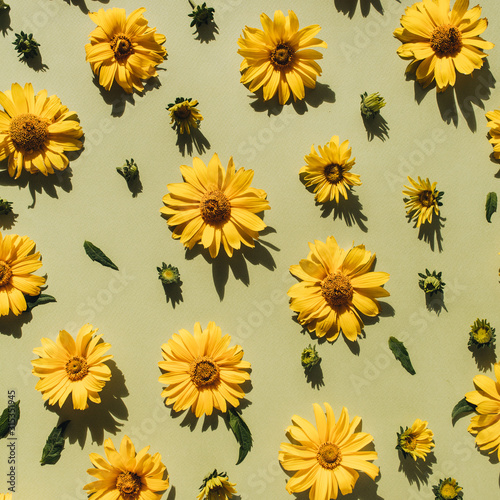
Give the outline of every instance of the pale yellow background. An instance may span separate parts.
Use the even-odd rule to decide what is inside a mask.
[[[151,444],[151,452],[160,452],[169,471],[172,486],[163,499],[194,500],[203,476],[215,468],[227,471],[244,500],[290,498],[285,489],[287,476],[277,462],[279,446],[294,413],[313,420],[312,403],[330,402],[338,416],[343,405],[363,419],[363,430],[373,435],[382,476],[374,483],[362,476],[349,500],[432,499],[431,486],[450,474],[458,479],[468,499],[498,499],[500,466],[475,449],[466,416],[452,427],[451,408],[471,389],[479,369],[467,346],[469,325],[479,316],[498,326],[499,214],[488,225],[483,211],[487,192],[498,189],[498,166],[490,161],[485,112],[500,107],[500,90],[495,82],[500,66],[500,13],[497,0],[482,0],[483,14],[491,21],[484,37],[498,45],[488,57],[490,68],[458,81],[459,108],[456,120],[446,123],[455,95],[451,90],[437,100],[434,88],[427,92],[404,77],[405,63],[395,54],[399,43],[391,35],[409,1],[381,0],[383,15],[367,0],[216,1],[218,33],[208,44],[198,41],[190,28],[188,0],[116,1],[11,0],[10,29],[0,38],[2,91],[15,82],[32,82],[36,91],[45,88],[78,114],[86,137],[85,150],[66,173],[46,179],[32,175],[13,181],[2,171],[0,195],[15,203],[16,223],[5,231],[31,236],[42,254],[49,292],[58,303],[41,306],[17,319],[1,318],[0,407],[7,404],[7,389],[15,388],[22,403],[22,416],[17,429],[18,478],[15,499],[68,500],[87,498],[80,489],[88,480],[89,452],[103,453],[102,440],[110,437],[117,446],[126,433],[139,448]],[[264,215],[270,228],[256,251],[211,265],[200,253],[186,259],[182,245],[173,239],[159,211],[167,183],[180,182],[179,165],[192,163],[179,152],[165,107],[178,96],[197,98],[205,118],[201,130],[211,146],[201,157],[206,162],[216,151],[225,165],[232,154],[237,165],[255,170],[254,186],[266,190],[272,209]],[[355,354],[341,336],[334,344],[319,343],[325,385],[312,389],[300,364],[300,353],[312,340],[292,318],[285,293],[294,281],[287,269],[308,254],[307,242],[334,235],[343,248],[362,243],[377,254],[376,269],[391,274],[382,316],[368,324]],[[244,416],[254,435],[254,447],[242,465],[235,466],[238,446],[221,416],[196,423],[189,413],[174,416],[162,403],[159,377],[160,346],[180,327],[191,331],[196,320],[205,327],[211,319],[242,345],[253,368]],[[259,13],[277,10],[294,9],[302,26],[319,23],[326,43],[319,86],[300,105],[263,104],[239,83],[238,37],[244,25],[260,27]],[[104,98],[85,60],[84,44],[94,25],[84,12],[102,7],[124,7],[128,12],[145,5],[147,20],[167,37],[168,60],[159,67],[159,87],[127,98],[123,107],[117,89]],[[45,409],[31,372],[32,351],[44,336],[54,339],[63,327],[74,334],[85,322],[92,322],[112,345],[115,369],[102,406],[80,413]],[[363,185],[355,190],[363,209],[350,227],[343,218],[325,217],[297,176],[311,145],[325,144],[333,134],[350,140]],[[432,178],[444,192],[442,251],[417,237],[419,231],[406,221],[402,193],[407,174]],[[415,418],[427,419],[436,439],[435,456],[426,483],[411,483],[400,468],[395,442],[398,427],[412,424]],[[387,141],[369,140],[359,112],[359,94],[380,91],[388,103],[382,114],[389,128]],[[416,273],[427,268],[443,271],[446,311],[428,313]],[[38,465],[45,439],[59,419],[72,419],[64,452],[57,465]],[[37,71],[18,61],[11,42],[18,31],[31,31],[40,44],[44,71]],[[163,261],[177,265],[182,277],[182,303],[167,302],[155,268]],[[115,169],[131,156],[138,163],[144,191],[134,199]],[[387,339],[392,335],[406,341],[417,375],[410,376],[387,350]],[[89,260],[81,246],[86,238],[102,248],[120,268],[120,274]],[[0,492],[6,491],[7,453],[3,440],[0,449]]]

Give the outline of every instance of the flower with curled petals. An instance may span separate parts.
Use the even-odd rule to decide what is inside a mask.
[[[482,68],[483,60],[487,55],[482,51],[494,48],[494,44],[483,40],[479,35],[484,32],[488,24],[487,19],[480,19],[481,9],[479,5],[469,10],[469,0],[456,0],[452,10],[450,10],[450,0],[425,0],[405,9],[405,13],[401,18],[401,28],[394,30],[394,36],[403,43],[397,51],[401,58],[411,60],[406,72],[416,72],[416,78],[425,89],[435,79],[438,93],[443,91],[450,86],[454,86],[456,81],[456,72],[469,75],[476,69]]]
[[[427,455],[435,445],[433,439],[434,435],[432,431],[427,428],[428,422],[416,419],[412,426],[403,430],[402,426],[399,433],[397,433],[397,442],[396,449],[400,450],[405,458],[410,455],[415,461],[419,458],[425,460]]]
[[[500,110],[494,110],[486,113],[486,118],[490,121],[488,121],[487,125],[490,129],[489,134],[490,138],[489,141],[493,146],[493,154],[496,159],[500,159]]]
[[[319,25],[311,25],[299,30],[299,22],[295,13],[289,9],[287,18],[280,9],[274,12],[274,22],[265,13],[261,14],[260,19],[264,30],[247,27],[243,30],[243,36],[238,39],[239,48],[238,53],[244,57],[240,67],[242,74],[241,83],[248,84],[250,92],[255,92],[262,87],[264,100],[270,100],[278,91],[280,104],[286,104],[292,94],[294,101],[305,99],[305,87],[313,89],[316,84],[316,78],[321,75],[321,68],[315,60],[324,56],[312,47],[328,47],[325,42],[315,37],[321,29]]]
[[[141,91],[145,90],[142,81],[157,76],[156,68],[164,59],[166,55],[166,50],[162,45],[166,39],[164,35],[156,33],[156,28],[148,27],[148,22],[142,14],[147,10],[143,8],[136,9],[127,17],[125,9],[113,8],[105,10],[101,8],[97,12],[89,13],[89,17],[98,26],[89,35],[90,43],[85,45],[86,55],[86,60],[90,62],[92,70],[99,78],[99,82],[106,90],[110,90],[114,80],[128,93],[132,93],[134,89]]]
[[[333,342],[338,336],[341,330],[350,341],[356,341],[364,325],[358,311],[367,316],[377,316],[380,311],[380,306],[376,298],[390,295],[381,285],[387,282],[390,275],[384,272],[370,272],[376,256],[365,250],[364,244],[354,247],[347,251],[339,247],[334,237],[330,235],[325,243],[318,240],[309,244],[310,251],[306,259],[302,259],[298,265],[291,265],[290,272],[301,281],[292,286],[287,293],[290,298],[290,308],[298,314],[297,320],[301,325],[305,325],[310,333],[315,331],[318,337],[326,336],[328,341]]]
[[[494,366],[496,381],[482,374],[476,375],[473,380],[477,390],[469,392],[465,395],[466,400],[475,406],[475,411],[479,414],[471,418],[468,430],[471,434],[476,435],[475,442],[479,449],[484,451],[489,450],[490,455],[496,451],[500,460],[500,363],[496,363]]]
[[[217,257],[221,244],[227,255],[232,258],[234,249],[239,250],[242,244],[254,248],[254,242],[259,236],[259,232],[267,227],[263,220],[255,214],[270,209],[265,191],[250,187],[254,174],[253,170],[240,169],[236,172],[232,157],[230,157],[227,172],[222,168],[218,155],[214,154],[207,167],[200,158],[193,158],[193,167],[182,165],[180,169],[185,183],[168,184],[169,193],[162,198],[165,206],[159,211],[168,218],[168,225],[175,227],[172,237],[181,241],[190,250],[198,243],[209,249],[211,258]]]
[[[99,343],[102,334],[93,336],[97,329],[93,330],[92,324],[85,324],[79,331],[75,340],[69,333],[64,330],[60,331],[55,343],[47,338],[41,338],[42,346],[32,350],[40,358],[31,361],[33,368],[32,373],[40,379],[35,388],[42,393],[44,400],[48,400],[49,406],[58,403],[61,408],[67,398],[72,395],[73,409],[84,410],[88,407],[88,400],[97,403],[101,402],[99,393],[111,377],[111,372],[105,362],[114,356],[103,354],[110,349],[111,345],[103,342]]]
[[[168,474],[164,480],[166,468],[161,461],[161,456],[158,452],[153,455],[147,453],[150,447],[146,447],[137,453],[133,444],[129,437],[125,435],[122,440],[118,452],[109,438],[104,441],[104,450],[109,463],[97,453],[90,453],[90,459],[95,468],[87,470],[87,473],[98,479],[82,487],[90,495],[88,500],[158,500],[162,497],[163,493],[169,486]]]
[[[157,363],[164,372],[158,380],[168,386],[162,391],[162,397],[166,397],[165,405],[173,404],[173,410],[179,412],[191,407],[197,418],[204,414],[211,415],[214,408],[224,413],[228,410],[228,403],[233,407],[238,407],[245,394],[240,385],[251,378],[247,371],[251,368],[250,363],[242,360],[244,352],[239,344],[229,348],[231,338],[228,334],[221,336],[221,329],[213,322],[209,322],[208,327],[203,331],[198,321],[194,326],[194,335],[183,329],[177,333],[166,343],[162,345],[162,353],[164,361]]]
[[[18,178],[24,169],[32,174],[40,172],[44,175],[53,174],[55,170],[63,171],[70,163],[64,152],[69,151],[76,151],[82,149],[82,142],[79,140],[83,134],[76,113],[63,106],[59,98],[55,95],[47,97],[47,90],[41,90],[35,96],[33,87],[31,83],[26,83],[24,89],[17,83],[13,83],[10,90],[0,92],[0,104],[4,109],[0,114],[0,162],[8,157],[8,172],[11,177]]]
[[[373,436],[367,433],[355,431],[361,422],[361,418],[356,416],[350,423],[347,408],[343,408],[339,419],[336,423],[332,408],[328,403],[324,403],[326,415],[318,404],[313,405],[316,423],[316,427],[302,417],[295,415],[292,418],[293,425],[286,429],[291,441],[299,444],[281,443],[279,455],[279,459],[283,468],[288,471],[297,471],[287,483],[286,488],[290,494],[309,490],[309,500],[325,500],[336,499],[339,493],[346,495],[352,492],[359,475],[358,471],[366,473],[371,479],[375,479],[379,473],[379,468],[371,462],[379,457],[375,451],[360,451],[366,446],[373,441]]]
[[[13,234],[3,237],[0,232],[0,316],[8,315],[10,311],[17,316],[27,309],[27,305],[25,295],[36,296],[41,293],[40,286],[45,285],[45,278],[31,274],[42,266],[39,252],[34,253],[35,243],[30,238]]]

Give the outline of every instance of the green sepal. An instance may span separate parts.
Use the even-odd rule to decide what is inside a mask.
[[[246,423],[234,408],[229,408],[228,412],[229,414],[229,424],[232,431],[237,441],[240,445],[238,460],[236,465],[240,464],[244,459],[252,447],[253,439],[250,431]]]
[[[119,270],[117,266],[102,252],[102,250],[89,241],[85,240],[84,245],[83,245],[86,252],[90,259],[99,263],[104,266],[109,267],[115,270]]]
[[[70,421],[69,420],[63,422],[52,430],[47,439],[44,447],[42,452],[42,456],[40,462],[42,466],[48,464],[52,465],[58,462],[58,461],[64,448],[65,439],[64,441],[64,433],[66,428]]]
[[[391,336],[388,341],[389,347],[393,353],[395,357],[401,364],[411,375],[415,375],[415,371],[413,367],[410,359],[409,354],[404,344],[394,337]]]
[[[25,298],[27,306],[27,310],[31,311],[36,306],[52,302],[57,302],[55,298],[53,296],[46,294],[40,293],[39,295],[35,296],[25,296]]]
[[[466,400],[465,396],[463,399],[458,402],[455,406],[452,411],[452,420],[454,420],[463,413],[469,413],[473,411],[475,411],[476,405],[474,405]]]
[[[491,217],[497,210],[497,194],[494,192],[489,192],[486,198],[486,203],[485,207],[486,213],[486,218],[487,222],[491,223]]]
[[[9,405],[5,408],[0,416],[0,439],[5,437],[13,430],[14,430],[20,417],[20,400],[19,400],[11,405]],[[15,409],[10,410],[11,406]]]

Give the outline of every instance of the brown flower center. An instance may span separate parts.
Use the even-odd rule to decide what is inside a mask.
[[[288,45],[284,43],[279,43],[276,47],[271,53],[270,57],[271,61],[275,68],[279,69],[283,69],[287,67],[291,62],[293,58],[294,52],[292,48]]]
[[[36,115],[29,113],[16,116],[12,119],[9,130],[11,139],[16,149],[23,152],[31,153],[40,150],[43,146],[48,135],[48,121]]]
[[[435,28],[431,35],[430,42],[432,49],[440,56],[448,56],[457,54],[463,46],[462,41],[462,32],[457,28],[450,25],[442,25]]]
[[[68,377],[71,381],[76,381],[80,380],[86,376],[88,372],[88,366],[87,361],[83,358],[79,356],[74,356],[67,362],[66,366],[66,370]]]
[[[427,191],[422,191],[419,195],[419,200],[422,206],[427,207],[433,206],[434,202],[433,195],[432,191],[429,191],[425,190]]]
[[[141,477],[134,473],[130,472],[123,472],[118,475],[116,482],[116,487],[123,497],[127,500],[135,500],[139,497],[139,493],[141,488]]]
[[[335,308],[349,304],[353,296],[353,287],[348,277],[339,272],[337,273],[328,275],[321,284],[321,291],[322,295],[331,308]]]
[[[332,184],[337,184],[343,177],[343,173],[342,168],[340,165],[336,164],[331,164],[326,166],[324,170],[324,174],[327,180]]]
[[[220,370],[218,366],[211,358],[205,356],[195,360],[191,363],[189,373],[195,386],[199,388],[216,384],[220,378]]]
[[[339,466],[342,460],[342,454],[339,447],[332,443],[327,442],[321,445],[318,451],[317,455],[317,459],[319,463],[323,468],[328,469],[334,469]]]
[[[117,60],[121,60],[126,58],[133,52],[132,43],[128,36],[124,34],[118,34],[113,37],[110,43],[111,49],[112,49]]]
[[[9,281],[12,275],[12,273],[11,269],[9,265],[3,261],[0,261],[0,286],[2,286],[6,285]]]
[[[231,205],[227,196],[219,189],[217,189],[206,192],[203,196],[200,203],[200,208],[201,216],[205,223],[212,225],[216,225],[221,223],[225,223],[229,220],[231,213]]]
[[[174,111],[174,115],[180,120],[184,120],[188,119],[191,115],[191,111],[190,106],[184,105],[178,108]]]

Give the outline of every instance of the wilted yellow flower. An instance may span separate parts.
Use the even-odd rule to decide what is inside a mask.
[[[156,67],[163,61],[167,51],[162,45],[166,40],[165,36],[156,33],[156,28],[148,27],[148,22],[143,15],[145,8],[136,9],[127,18],[125,9],[113,8],[105,10],[101,8],[97,12],[89,13],[89,17],[98,26],[89,35],[90,43],[85,45],[86,55],[86,60],[90,62],[93,72],[99,76],[99,82],[106,90],[110,90],[114,80],[128,93],[132,93],[134,88],[139,91],[145,89],[141,81],[157,76]]]
[[[422,223],[432,222],[433,214],[439,215],[439,208],[442,204],[440,200],[444,194],[436,189],[437,181],[431,184],[428,178],[424,180],[418,177],[418,182],[409,177],[408,178],[412,186],[404,186],[407,190],[403,190],[403,194],[410,197],[405,203],[405,207],[407,210],[407,215],[411,215],[412,220],[417,220],[416,227],[420,227]]]
[[[198,104],[198,100],[186,99],[182,98],[176,98],[175,103],[169,104],[167,108],[169,111],[171,119],[171,124],[173,124],[173,128],[176,129],[179,134],[191,134],[191,130],[199,128],[199,122],[203,120],[203,117],[200,112],[196,107]]]
[[[425,459],[427,455],[435,445],[433,441],[433,432],[429,429],[427,427],[428,422],[416,419],[410,428],[407,427],[404,431],[401,426],[399,434],[397,432],[397,444],[396,449],[400,449],[405,458],[408,454],[415,460],[419,458]]]
[[[218,473],[216,469],[214,471],[206,476],[200,489],[201,490],[197,497],[197,500],[227,500],[237,493],[236,489],[233,487],[237,484],[229,482],[226,472]]]
[[[450,0],[425,0],[405,9],[405,14],[401,18],[402,27],[395,30],[393,35],[404,44],[398,48],[398,54],[402,58],[411,60],[406,72],[416,72],[416,78],[425,88],[435,79],[438,92],[443,92],[449,85],[454,86],[456,81],[456,71],[468,75],[483,66],[483,59],[488,56],[482,50],[492,49],[495,44],[485,41],[479,35],[486,29],[488,24],[487,19],[480,19],[481,9],[480,5],[468,10],[469,0],[456,0],[450,12]]]

